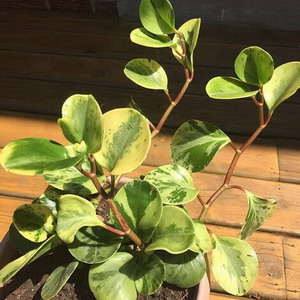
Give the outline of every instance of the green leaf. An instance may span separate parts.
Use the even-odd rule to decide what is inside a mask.
[[[245,82],[254,85],[261,86],[268,82],[271,78],[273,74],[274,68],[274,64],[273,59],[270,54],[261,48],[256,46],[252,46],[242,50],[236,59],[234,64],[235,72],[240,79]]]
[[[256,254],[252,247],[244,241],[236,238],[228,237],[220,237],[213,234],[214,244],[214,248],[211,259],[211,266],[215,278],[221,287],[226,291],[231,294],[239,296],[243,295],[249,291],[255,281],[258,271],[258,262]]]
[[[160,252],[159,256],[164,263],[166,270],[166,277],[165,281],[168,283],[173,284],[179,287],[184,288],[188,288],[197,285],[200,281],[204,275],[206,270],[206,264],[202,253],[196,253],[189,251],[180,254],[172,255],[168,253],[164,252]]]
[[[186,251],[194,241],[194,227],[193,222],[189,216],[185,211],[178,207],[174,206],[164,206],[163,210],[163,214],[159,223],[156,229],[152,238],[152,242],[146,249],[147,253],[156,250],[164,250],[170,253],[175,254],[182,253]]]
[[[164,264],[159,257],[153,254],[152,255],[148,255],[142,252],[137,252],[135,258],[136,267],[135,280],[135,286],[138,292],[143,295],[149,295],[155,293],[161,286],[165,278],[165,274],[166,272]]]
[[[300,87],[300,64],[299,60],[294,62],[290,62],[282,65],[276,68],[271,79],[268,83],[264,85],[263,90],[264,98],[269,110],[269,113],[272,114],[277,106],[285,100],[293,95]]]
[[[15,227],[13,223],[12,223],[9,228],[9,235],[10,241],[14,248],[17,252],[23,255],[30,251],[39,247],[41,245],[40,244],[33,242],[23,237],[18,231]]]
[[[219,150],[221,149],[230,142],[230,138],[221,130],[210,123],[194,120],[190,120],[181,125],[172,138],[171,151],[173,163],[180,165],[192,172],[197,172],[203,170],[210,162]]]
[[[153,60],[148,59],[144,58],[138,58],[130,61],[126,64],[124,71],[125,75],[136,84],[148,89],[161,90],[168,91],[168,80],[166,72],[160,64]]]
[[[94,206],[87,200],[81,197],[74,195],[68,194],[60,197],[59,202],[59,207],[56,231],[61,240],[68,244],[73,242],[76,234],[79,229],[85,226],[98,226],[105,227],[105,224],[97,217]]]
[[[149,242],[162,216],[162,202],[159,194],[156,188],[147,182],[139,180],[135,180],[128,183],[120,189],[114,198],[114,201],[118,209],[131,229],[145,242]]]
[[[53,141],[39,138],[23,138],[10,143],[3,148],[1,155],[1,164],[5,170],[13,173],[25,175],[30,175],[41,174],[60,169],[66,168],[78,164],[82,159],[82,154],[76,157],[70,158],[65,147]]]
[[[182,58],[176,51],[182,54],[183,52],[182,45],[180,39],[177,34],[176,34],[173,39],[173,43],[177,46],[172,49],[173,53],[173,54],[178,61],[186,67],[187,67],[192,73],[194,69],[193,62],[193,55],[198,39],[201,21],[201,19],[197,18],[199,19],[192,19],[183,24],[178,30],[178,31],[186,42],[186,54],[185,58]]]
[[[167,0],[141,0],[139,10],[140,19],[142,24],[146,29],[152,33],[157,34],[170,34],[176,32],[175,25],[175,18],[173,9],[171,3]]]
[[[206,91],[209,97],[215,99],[237,99],[246,98],[254,96],[258,93],[258,90],[253,91],[252,92],[248,86],[248,85],[236,78],[225,76],[221,76],[223,77],[216,77],[212,79],[207,83],[206,87]]]
[[[103,262],[113,255],[119,248],[121,244],[123,237],[117,235],[112,233],[105,229],[100,227],[84,227],[79,230],[76,234],[74,241],[70,244],[67,245],[70,253],[78,260],[85,263],[90,264],[95,264]]]
[[[189,250],[190,250],[197,253],[206,253],[210,251],[212,246],[211,243],[210,235],[208,232],[206,227],[201,221],[197,220],[193,220],[195,231],[195,238],[193,244],[190,246]]]
[[[104,138],[102,147],[100,152],[96,153],[95,156],[96,161],[103,167],[110,171],[111,175],[118,175],[130,172],[137,168],[143,162],[147,155],[151,141],[151,135],[147,119],[134,109],[126,108],[122,108],[109,111],[103,115],[104,133]]]
[[[54,217],[52,213],[51,209],[43,205],[37,204],[26,204],[19,207],[14,211],[13,218],[13,222],[16,228],[22,236],[31,241],[38,243],[46,240],[50,231],[51,234],[54,229]]]
[[[173,44],[173,42],[168,35],[157,35],[152,33],[148,31],[144,28],[136,28],[131,32],[130,37],[131,41],[137,44],[148,47],[158,48],[171,47]]]
[[[91,265],[89,276],[89,284],[90,288],[94,295],[97,300],[115,300],[119,299],[126,300],[136,300],[137,293],[134,280],[136,268],[131,254],[122,252],[117,252],[119,253],[114,254],[111,258],[102,264],[96,265]]]
[[[99,151],[101,147],[102,139],[102,133],[103,131],[101,121],[102,113],[98,104],[94,97],[91,95],[81,95],[77,94],[68,98],[64,103],[62,107],[62,118],[58,120],[59,125],[60,125],[64,135],[68,141],[74,144],[84,141],[87,147],[87,151],[90,153],[94,153]]]
[[[53,235],[42,244],[36,249],[30,251],[24,255],[6,265],[5,267],[0,270],[0,283],[4,283],[8,281],[10,279],[19,271],[26,265],[34,261],[50,250],[62,244],[61,240],[56,236],[58,235]]]
[[[241,239],[246,239],[255,231],[266,221],[271,217],[277,206],[276,200],[272,199],[268,199],[257,196],[248,191],[245,191],[247,196],[248,206],[248,212],[240,234]]]
[[[150,172],[144,179],[145,181],[149,182],[156,187],[159,191],[163,203],[168,204],[178,205],[182,204],[187,203],[195,199],[195,198],[199,192],[194,186],[192,177],[188,171],[182,167],[177,165],[167,165],[158,168]]]
[[[57,295],[66,283],[78,266],[79,262],[77,261],[72,261],[71,263],[60,266],[53,271],[49,276],[46,281],[43,287],[41,292],[41,296],[43,300],[47,300],[52,298]]]

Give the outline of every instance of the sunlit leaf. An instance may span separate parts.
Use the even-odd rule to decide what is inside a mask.
[[[276,68],[271,79],[268,83],[263,86],[263,92],[267,106],[271,115],[273,113],[277,106],[294,94],[300,87],[300,64],[299,60],[294,62],[290,62],[282,65]]]
[[[231,294],[239,296],[243,295],[249,291],[255,281],[258,271],[258,262],[256,254],[252,247],[244,241],[236,238],[228,237],[222,237],[213,235],[214,243],[214,249],[212,253],[211,264],[212,270],[215,278],[221,287],[226,291]]]
[[[210,98],[219,99],[237,99],[246,98],[254,96],[258,93],[258,90],[252,91],[250,89],[247,84],[246,84],[238,79],[231,77],[224,76],[220,77],[216,77],[212,79],[207,83],[206,87],[206,91],[208,95]]]
[[[208,232],[206,227],[201,221],[197,220],[193,220],[195,231],[195,238],[193,243],[190,247],[189,250],[199,253],[206,253],[210,251],[212,246],[211,242],[210,235]]]
[[[180,165],[192,172],[197,172],[203,170],[209,163],[220,149],[221,149],[230,142],[230,138],[221,130],[210,123],[194,120],[190,120],[181,125],[172,138],[171,151],[173,163]]]
[[[131,41],[135,43],[143,46],[156,48],[171,47],[173,44],[173,42],[168,35],[160,35],[154,34],[148,31],[144,28],[139,28],[135,29],[131,32],[130,37]]]
[[[157,90],[163,90],[168,91],[168,79],[165,71],[162,66],[158,63],[156,61],[144,58],[138,58],[130,61],[126,64],[124,71],[125,75],[136,84],[141,86],[145,88]]]
[[[47,300],[52,298],[57,295],[66,283],[78,266],[79,262],[77,261],[72,261],[71,263],[63,265],[58,267],[50,274],[45,283],[43,287],[41,292],[41,296],[43,300]]]
[[[105,225],[97,216],[94,206],[87,200],[81,197],[74,195],[68,194],[60,197],[59,202],[59,209],[58,213],[57,226],[56,230],[59,237],[63,241],[68,244],[73,242],[76,234],[79,229],[85,226],[100,226],[104,227]]]
[[[118,209],[123,216],[130,228],[145,242],[149,242],[162,216],[162,202],[159,194],[156,188],[146,181],[136,180],[128,183],[120,189],[114,198],[114,201]]]
[[[252,46],[242,50],[236,59],[234,64],[235,72],[240,79],[245,82],[254,85],[261,86],[266,83],[271,79],[274,69],[274,63],[272,58],[270,54],[261,48],[256,46]]]
[[[163,210],[163,214],[159,223],[153,235],[151,244],[146,248],[146,252],[150,252],[154,250],[164,250],[170,253],[175,254],[182,253],[186,251],[194,241],[194,227],[193,222],[189,216],[185,211],[178,207],[174,206],[164,206]]]
[[[146,29],[151,32],[155,34],[170,34],[176,32],[175,25],[175,18],[173,9],[171,3],[167,0],[141,0],[139,10],[139,14],[141,22]]]
[[[272,199],[268,199],[257,196],[248,191],[245,191],[247,196],[248,204],[248,212],[240,234],[241,239],[246,239],[255,231],[266,221],[271,217],[277,206],[276,200]]]
[[[179,254],[174,255],[164,252],[159,252],[160,257],[164,263],[166,270],[166,277],[165,281],[169,283],[177,286],[183,288],[188,288],[194,286],[200,282],[205,273],[206,269],[206,263],[202,253],[196,253],[189,251]]]
[[[136,269],[132,254],[121,252],[117,252],[108,260],[102,264],[92,265],[91,266],[89,274],[89,284],[90,288],[94,295],[97,300],[114,300],[118,299],[131,300],[136,300],[137,294],[134,281]]]
[[[23,138],[10,143],[3,148],[1,156],[1,166],[7,171],[18,174],[27,175],[43,174],[49,172],[73,166],[80,162],[84,156],[81,155],[70,158],[65,147],[53,141],[40,138]]]
[[[103,145],[100,152],[96,153],[95,156],[96,161],[103,167],[110,171],[111,175],[118,175],[130,172],[137,168],[145,159],[149,149],[151,141],[151,135],[149,127],[148,120],[137,111],[129,108],[122,108],[109,111],[103,115],[104,133]]]
[[[103,132],[101,120],[102,113],[98,104],[94,97],[91,95],[81,95],[77,94],[68,98],[64,103],[62,107],[62,118],[58,120],[58,122],[62,129],[64,135],[68,141],[74,144],[84,141],[87,147],[87,151],[90,153],[94,153],[100,150],[102,141],[102,132]]]
[[[158,189],[162,199],[163,203],[168,204],[178,205],[186,203],[194,200],[198,193],[198,190],[194,186],[193,180],[191,174],[187,170],[180,166],[176,165],[167,165],[158,168],[154,170],[147,174],[144,180],[149,182],[153,185]]]

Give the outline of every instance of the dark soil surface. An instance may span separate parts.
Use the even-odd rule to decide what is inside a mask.
[[[0,291],[0,300],[40,300],[42,287],[49,274],[58,266],[72,260],[66,250],[62,249],[54,254],[43,257],[39,259],[23,269],[12,278]],[[88,268],[85,266],[79,270],[76,270],[68,282],[60,292],[53,300],[95,300],[95,299],[88,286]],[[187,289],[179,289],[179,288],[166,285],[158,290],[154,295],[144,297],[139,295],[138,300],[186,300],[190,299],[191,300],[194,292]]]

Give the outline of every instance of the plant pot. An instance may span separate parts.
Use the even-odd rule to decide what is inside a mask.
[[[0,269],[12,260],[16,258],[18,254],[17,253],[10,242],[9,238],[9,234],[7,233],[4,237],[0,244]],[[205,275],[198,285],[191,289],[191,295],[188,300],[209,300],[210,290],[209,282],[208,281],[207,275],[205,273]],[[4,299],[3,292],[2,288],[0,286],[0,299]]]

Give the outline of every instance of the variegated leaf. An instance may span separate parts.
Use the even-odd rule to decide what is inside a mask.
[[[146,248],[146,252],[151,252],[155,250],[164,250],[170,253],[174,254],[183,253],[190,247],[194,240],[194,227],[193,222],[189,216],[185,211],[178,207],[174,206],[164,206],[163,210],[163,214],[159,223],[153,235],[151,244]]]
[[[83,159],[83,155],[79,155],[75,157],[69,157],[67,149],[63,146],[53,141],[40,138],[23,138],[10,143],[3,148],[1,155],[1,166],[7,171],[18,174],[29,175],[42,174],[76,165]]]
[[[70,253],[78,260],[85,263],[90,264],[95,264],[100,263],[106,260],[110,257],[117,251],[121,244],[123,237],[122,237],[110,232],[103,228],[99,227],[83,227],[76,233],[74,241],[70,244],[67,245]]]
[[[148,255],[142,252],[137,252],[134,258],[136,266],[135,281],[135,286],[138,292],[143,295],[149,295],[155,293],[161,286],[165,278],[165,274],[166,272],[164,264],[159,257],[154,254]]]
[[[155,187],[146,181],[135,180],[128,183],[120,189],[114,198],[114,201],[118,209],[123,216],[130,228],[145,242],[149,242],[161,218],[163,208],[161,199],[159,193]]]
[[[193,243],[190,247],[189,250],[190,250],[197,253],[206,253],[210,251],[212,246],[211,242],[210,235],[208,232],[206,227],[201,221],[197,220],[193,220],[195,231],[195,238]]]
[[[197,172],[203,170],[209,163],[220,149],[222,148],[230,142],[230,138],[221,130],[210,123],[194,120],[190,120],[181,125],[174,135],[172,141],[171,150],[173,162],[182,166],[192,172]]]
[[[197,18],[199,19],[192,19],[183,24],[178,30],[178,31],[186,42],[186,54],[184,58],[181,57],[176,51],[180,53],[183,53],[182,44],[179,37],[178,38],[178,34],[174,35],[173,42],[176,46],[176,47],[172,49],[173,53],[173,54],[178,61],[185,66],[186,66],[192,73],[194,69],[193,62],[193,55],[198,39],[201,21],[201,19]]]
[[[246,239],[255,231],[266,221],[271,217],[277,206],[277,203],[275,199],[268,199],[257,196],[248,191],[245,191],[247,196],[248,206],[248,212],[240,234],[241,239]]]
[[[130,37],[131,41],[137,44],[148,47],[159,48],[169,47],[173,46],[173,42],[168,35],[157,35],[152,33],[148,31],[144,28],[136,28],[131,32]]]
[[[11,262],[5,266],[5,267],[0,270],[0,283],[4,283],[8,281],[10,279],[19,271],[26,265],[34,261],[47,252],[62,244],[62,241],[59,239],[57,235],[53,235],[42,244],[36,249],[30,251],[24,255]]]
[[[156,187],[159,191],[163,203],[168,204],[178,205],[182,204],[187,203],[195,199],[195,198],[199,192],[194,186],[192,177],[188,171],[182,167],[177,165],[167,165],[158,168],[150,172],[144,179],[145,181],[149,182]]]
[[[164,263],[166,270],[166,277],[165,281],[168,283],[173,284],[179,287],[184,288],[188,288],[197,285],[200,281],[204,275],[206,270],[206,263],[202,253],[196,253],[189,251],[180,254],[172,255],[168,253],[164,252],[159,252],[159,255]]]
[[[74,272],[78,266],[79,262],[77,261],[72,261],[71,263],[63,265],[58,267],[50,274],[45,283],[43,287],[41,292],[41,296],[43,300],[47,300],[51,299],[58,294],[63,287]]]
[[[68,141],[74,144],[76,143],[80,144],[83,140],[85,142],[87,149],[88,153],[94,153],[99,151],[101,147],[102,141],[103,130],[101,121],[102,113],[98,104],[94,97],[91,95],[81,95],[77,94],[68,98],[64,103],[62,107],[62,118],[58,120],[59,125],[60,125],[64,135]]]
[[[95,209],[93,205],[87,200],[81,197],[74,195],[68,194],[60,197],[59,202],[59,208],[57,222],[57,226],[56,230],[59,237],[63,241],[68,244],[73,242],[76,234],[79,229],[85,226],[100,226],[105,227],[105,224],[97,217]]]
[[[126,108],[116,109],[108,112],[103,115],[104,133],[104,138],[102,147],[100,152],[96,153],[95,156],[96,161],[103,167],[109,170],[112,175],[118,175],[130,172],[137,168],[145,159],[149,149],[151,141],[151,135],[147,119],[134,109]]]
[[[26,204],[19,207],[14,211],[13,218],[13,222],[16,228],[22,236],[31,241],[38,243],[46,240],[48,236],[48,233],[52,233],[55,228],[54,223],[54,217],[52,213],[51,209],[43,205],[37,204]]]
[[[228,237],[221,237],[213,234],[214,244],[211,260],[211,266],[215,278],[221,287],[226,291],[231,294],[239,296],[243,295],[249,291],[255,281],[258,271],[258,262],[256,254],[252,247],[244,241],[236,238]]]
[[[94,295],[97,300],[114,300],[118,299],[131,300],[136,300],[137,294],[134,281],[136,269],[132,254],[121,252],[116,252],[110,259],[105,262],[101,264],[91,265],[89,275],[89,284],[90,288]]]

